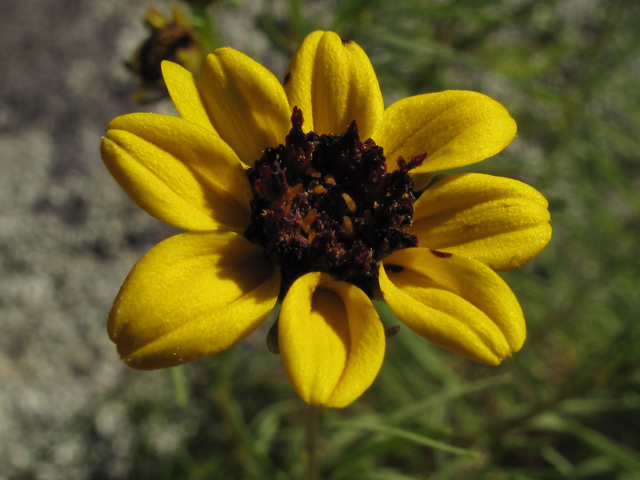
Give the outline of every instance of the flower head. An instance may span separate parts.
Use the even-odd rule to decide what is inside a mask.
[[[204,56],[200,39],[180,8],[175,4],[172,8],[172,18],[166,17],[154,7],[149,8],[145,15],[145,23],[151,34],[139,47],[130,61],[125,64],[139,77],[140,85],[133,93],[133,99],[140,102],[165,97],[167,93],[162,74],[161,65],[164,60],[176,62],[194,73],[202,63]]]
[[[159,243],[134,267],[118,294],[109,316],[108,331],[123,360],[133,368],[152,369],[182,364],[224,350],[255,330],[279,301],[278,341],[287,375],[301,397],[309,404],[343,408],[360,396],[375,379],[384,357],[385,333],[371,299],[384,299],[402,322],[428,340],[472,360],[495,365],[521,348],[526,335],[523,314],[514,294],[494,271],[514,268],[533,258],[548,243],[551,233],[546,199],[534,189],[515,180],[470,173],[454,174],[428,186],[435,171],[476,163],[501,151],[515,137],[516,125],[502,105],[483,95],[459,90],[414,96],[384,108],[381,92],[369,59],[356,43],[344,41],[332,32],[315,32],[308,36],[292,58],[282,86],[271,73],[245,55],[226,47],[208,56],[197,80],[178,64],[163,62],[164,79],[181,118],[154,114],[130,114],[111,121],[101,147],[102,157],[111,174],[136,203],[160,220],[189,231]]]

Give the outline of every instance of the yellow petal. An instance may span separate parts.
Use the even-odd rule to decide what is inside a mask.
[[[398,251],[383,260],[385,268],[380,268],[380,286],[385,300],[401,321],[414,331],[428,340],[459,355],[487,364],[496,364],[521,348],[526,336],[526,330],[522,311],[513,293],[502,279],[487,266],[470,258],[423,248],[410,248]]]
[[[546,199],[535,189],[517,180],[472,173],[463,173],[445,178],[426,190],[414,205],[414,222],[410,232],[418,236],[419,246],[465,255],[487,264],[495,270],[507,270],[522,265],[538,254],[551,238],[550,218]]]
[[[222,48],[207,56],[197,82],[197,87],[203,103],[214,128],[222,138],[237,154],[246,165],[253,166],[254,162],[260,159],[266,147],[276,147],[285,142],[285,138],[291,128],[289,105],[283,89],[276,77],[264,67],[245,55],[231,48]]]
[[[197,89],[195,80],[191,72],[180,65],[169,61],[162,61],[162,74],[169,93],[176,108],[181,117],[208,129],[218,135],[212,125]]]
[[[284,80],[284,84],[291,107],[297,106],[302,110],[305,121],[303,127],[306,132],[312,130],[320,134],[343,134],[353,120],[357,121],[361,138],[368,139],[378,123],[384,109],[384,104],[378,81],[370,61],[366,54],[355,42],[342,40],[338,35],[332,32],[316,31],[305,38],[291,60]]]
[[[321,405],[326,407],[341,408],[353,402],[371,385],[381,367],[384,355],[385,341],[384,331],[378,315],[371,301],[359,288],[345,282],[332,280],[329,275],[316,272],[298,278],[289,290],[283,302],[279,318],[279,341],[283,362],[289,379],[302,399],[312,405]]]
[[[464,91],[447,91],[415,96],[398,101],[385,110],[379,125],[372,137],[383,148],[388,161],[389,168],[393,170],[397,168],[396,161],[400,155],[407,161],[413,156],[426,153],[427,157],[423,164],[412,171],[412,175],[416,175],[458,167],[475,163],[498,153],[508,145],[516,134],[516,124],[502,105],[488,97],[479,93]]]
[[[118,117],[110,123],[101,147],[103,161],[112,175],[129,196],[142,208],[158,219],[175,226],[190,230],[211,230],[223,225],[243,230],[249,223],[250,201],[252,196],[249,182],[237,157],[227,145],[209,131],[191,122],[175,117],[164,115],[139,113]]]
[[[135,369],[157,369],[186,363],[223,350],[239,341],[256,329],[275,305],[280,289],[280,272],[262,256],[262,249],[234,232],[214,232],[200,233],[188,232],[168,239],[159,244],[137,263],[122,286],[109,315],[108,332],[124,362]]]

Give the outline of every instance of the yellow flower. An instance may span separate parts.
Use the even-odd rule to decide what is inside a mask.
[[[357,399],[375,379],[384,358],[385,334],[371,298],[384,299],[402,322],[427,340],[475,361],[496,365],[522,347],[525,337],[524,318],[514,294],[494,271],[513,268],[533,258],[549,241],[551,233],[546,199],[533,188],[514,180],[470,173],[452,175],[431,185],[416,201],[412,180],[425,185],[433,172],[478,162],[501,151],[514,137],[517,127],[503,106],[478,92],[450,91],[409,97],[386,108],[370,60],[356,43],[341,40],[335,33],[318,31],[308,36],[294,55],[282,85],[268,70],[232,48],[221,48],[208,56],[198,79],[175,63],[163,62],[164,79],[181,118],[145,113],[125,115],[111,121],[101,147],[102,157],[111,174],[138,205],[162,221],[188,231],[158,244],[135,266],[119,292],[108,318],[108,332],[124,362],[133,368],[154,369],[183,364],[226,349],[255,330],[281,299],[278,327],[279,346],[287,375],[299,395],[310,404],[342,408]]]

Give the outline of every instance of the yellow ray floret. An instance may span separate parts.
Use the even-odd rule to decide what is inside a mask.
[[[162,64],[163,77],[171,98],[178,112],[182,118],[193,122],[211,131],[219,137],[212,124],[197,88],[195,79],[190,71],[178,64],[165,60]]]
[[[279,318],[279,342],[284,365],[290,380],[299,395],[309,404],[330,407],[343,407],[351,403],[367,389],[376,377],[384,358],[385,337],[382,325],[370,299],[359,288],[345,282],[335,281],[329,275],[316,272],[301,276],[289,290],[282,305]]]
[[[221,225],[242,229],[248,226],[251,195],[250,186],[236,154],[223,142],[204,128],[182,119],[164,115],[139,113],[116,118],[110,123],[101,148],[102,158],[111,174],[136,203],[156,218],[178,227],[193,230],[211,230]]]
[[[364,51],[355,42],[344,42],[336,33],[319,31],[308,35],[291,60],[284,79],[284,85],[291,107],[297,106],[305,113],[304,131],[314,131],[320,134],[343,133],[353,120],[357,121],[362,138],[367,139],[375,128],[383,112],[384,104],[378,81],[370,61]]]
[[[147,370],[179,365],[221,351],[241,340],[257,328],[275,305],[280,287],[280,275],[278,269],[262,257],[262,250],[235,232],[221,231],[205,233],[186,233],[172,237],[157,245],[138,262],[122,286],[109,315],[108,332],[124,362],[134,368]]]
[[[515,268],[527,262],[539,253],[551,238],[550,218],[547,200],[535,189],[519,181],[500,177],[471,173],[464,173],[447,177],[426,190],[414,205],[414,222],[410,231],[418,237],[419,246],[457,253],[474,258],[499,271]]]
[[[412,171],[412,175],[428,172],[433,172],[473,164],[499,153],[510,143],[516,133],[516,124],[502,105],[488,97],[479,93],[466,91],[446,91],[415,96],[398,101],[385,110],[377,129],[372,136],[376,143],[384,147],[386,157],[394,162],[400,155],[407,160],[414,155],[426,153],[427,157],[421,166]],[[395,169],[395,165],[391,163],[388,167]]]
[[[502,279],[486,265],[466,257],[424,248],[412,248],[398,251],[384,259],[384,265],[396,268],[380,268],[380,286],[385,300],[400,320],[413,330],[428,340],[453,352],[479,362],[490,364],[497,364],[521,348],[526,336],[526,330],[522,311],[513,293]]]

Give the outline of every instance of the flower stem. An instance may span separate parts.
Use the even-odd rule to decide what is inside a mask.
[[[174,390],[176,397],[176,402],[178,406],[183,407],[187,405],[188,401],[188,388],[187,381],[185,376],[184,371],[182,366],[177,366],[170,369],[171,378]]]
[[[190,5],[192,13],[196,21],[196,27],[201,36],[202,46],[205,55],[212,52],[218,47],[220,46],[220,40],[217,33],[215,24],[209,7],[205,5],[197,5],[194,4]]]
[[[321,407],[309,405],[307,410],[306,427],[306,445],[308,466],[309,480],[321,480],[319,471],[317,451],[317,444],[318,428],[320,412]]]

